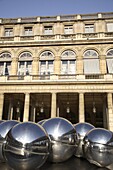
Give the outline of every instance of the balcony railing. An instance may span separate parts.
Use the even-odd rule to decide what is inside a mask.
[[[104,75],[102,74],[87,74],[86,76],[85,74],[85,79],[104,79]]]
[[[44,40],[42,41],[46,40],[44,41],[48,40],[49,41],[54,40],[58,41],[56,40],[63,40],[61,41],[68,40],[66,41],[73,40],[78,40],[82,39],[84,40],[88,39],[86,40],[92,39],[90,40],[94,39],[113,38],[113,32],[105,32],[100,33],[85,33],[69,34],[61,34],[57,35],[53,34],[49,35],[41,35],[33,36],[35,35],[26,36],[22,35],[24,36],[15,36],[11,37],[13,36],[4,37],[6,36],[0,37],[0,42],[1,42],[5,41],[3,42],[18,41],[39,41]]]
[[[8,75],[7,78],[7,80],[24,80],[24,77],[26,76],[22,75]]]
[[[21,82],[35,82],[40,81],[38,82],[45,81],[64,81],[64,82],[70,81],[74,81],[76,82],[81,81],[85,82],[83,81],[106,81],[104,82],[109,81],[113,81],[113,74],[89,74],[83,75],[85,74],[80,75],[74,74],[48,74],[46,75],[14,75],[0,76],[0,82],[6,82],[11,81],[16,82],[20,81],[19,82],[23,81]]]
[[[66,74],[68,75],[63,74],[59,74],[61,75],[58,75],[58,79],[61,80],[65,80],[63,79],[71,80],[69,79],[74,80],[78,77],[75,77],[78,75],[70,74]]]

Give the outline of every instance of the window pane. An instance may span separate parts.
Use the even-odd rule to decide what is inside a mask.
[[[94,33],[94,25],[85,25],[85,33]]]
[[[24,29],[26,37],[27,36],[33,35],[32,34],[32,27],[25,27]]]
[[[5,28],[5,36],[13,36],[13,29],[11,28]]]
[[[84,74],[99,74],[100,72],[99,64],[99,60],[97,59],[85,59],[84,62]]]
[[[2,62],[0,62],[0,75],[3,75],[4,69],[4,63]]]
[[[27,61],[26,64],[26,75],[28,75],[32,73],[32,62],[31,61]]]
[[[113,23],[107,23],[107,31],[109,32],[113,32]]]
[[[10,75],[11,69],[11,62],[6,62],[6,63],[5,75]]]
[[[50,27],[44,27],[44,34],[47,35],[52,34],[53,33],[51,25]]]
[[[64,31],[65,34],[73,34],[73,27],[71,26],[65,26]]]
[[[75,60],[70,60],[69,63],[69,73],[71,74],[75,74]]]
[[[40,74],[45,74],[46,72],[46,61],[41,61],[40,64]]]
[[[25,62],[23,61],[21,62],[19,62],[19,66],[18,73],[20,75],[24,75],[25,71]]]
[[[107,59],[107,69],[109,74],[112,73],[113,75],[113,59]]]
[[[68,73],[68,61],[64,60],[63,59],[62,64],[61,73],[64,74]]]
[[[107,57],[113,57],[113,49],[112,49],[107,53]]]
[[[48,61],[48,69],[47,70],[48,74],[53,73],[53,61]]]

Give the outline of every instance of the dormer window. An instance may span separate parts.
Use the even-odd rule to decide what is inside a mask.
[[[73,34],[73,26],[71,25],[67,25],[69,26],[65,26],[64,29],[64,34]]]
[[[5,28],[5,35],[6,37],[13,36],[13,28]]]
[[[25,36],[31,36],[33,34],[32,29],[32,27],[26,27],[25,26],[24,31]]]
[[[107,23],[107,31],[109,32],[113,32],[113,23]]]
[[[94,24],[86,24],[85,27],[85,33],[94,33]]]
[[[45,35],[49,35],[53,34],[52,26],[45,26],[44,29],[44,33]]]

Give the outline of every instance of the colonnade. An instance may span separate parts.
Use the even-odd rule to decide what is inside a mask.
[[[107,107],[105,112],[106,116],[106,121],[107,127],[108,129],[113,131],[113,97],[112,93],[107,93]],[[85,110],[84,106],[85,108],[84,97],[84,93],[79,93],[79,103],[78,101],[79,105],[79,122],[84,122],[85,120]],[[57,93],[55,92],[52,93],[51,104],[51,113],[50,117],[53,118],[59,116],[58,111],[57,104],[56,99],[57,101]],[[23,116],[23,121],[27,121],[29,120],[29,116],[30,100],[30,93],[25,93],[24,109]],[[0,95],[0,119],[2,119],[3,113],[4,99],[4,95],[2,92]]]

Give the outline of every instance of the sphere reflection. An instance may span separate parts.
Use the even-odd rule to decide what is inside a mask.
[[[77,145],[74,155],[78,157],[83,157],[84,156],[83,153],[83,144],[84,144],[83,140],[87,132],[88,133],[91,129],[96,128],[94,126],[89,123],[85,122],[83,123],[78,123],[74,125],[77,135]]]
[[[42,125],[47,132],[50,137],[51,141],[51,152],[49,156],[49,160],[53,162],[61,162],[65,161],[71,157],[74,153],[75,149],[76,135],[76,131],[73,125],[67,120],[63,118],[59,117],[57,118],[51,118],[44,122],[43,125]]]
[[[113,163],[113,133],[111,131],[104,129],[100,128],[97,128],[93,129],[87,133],[84,139],[84,147],[83,145],[85,155],[87,160],[91,163],[95,164],[101,167],[104,167],[109,165]]]
[[[6,138],[6,142],[4,145],[3,149],[5,158],[8,164],[13,168],[17,170],[28,170],[38,168],[43,165],[48,157],[49,151],[49,138],[46,132],[41,125],[31,122],[26,122],[19,124],[12,128],[10,132],[7,134]]]
[[[4,144],[6,140],[5,139],[6,136],[10,129],[14,126],[19,123],[18,121],[14,120],[6,120],[8,121],[4,121],[0,123],[0,161],[2,162],[6,161],[5,160],[3,156],[3,148],[2,150],[3,146],[3,142]]]

